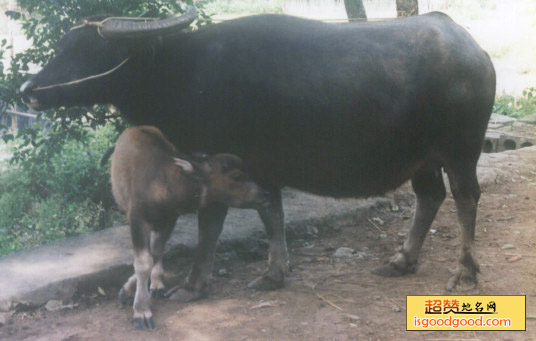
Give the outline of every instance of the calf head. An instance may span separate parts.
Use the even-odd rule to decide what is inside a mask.
[[[195,157],[198,160],[190,162],[182,159],[175,158],[176,164],[182,168],[186,173],[197,177],[202,184],[202,189],[200,205],[202,207],[212,203],[221,203],[230,207],[245,208],[260,208],[269,204],[269,192],[258,186],[247,174],[242,160],[237,156],[230,154],[217,154],[212,156],[203,155]]]

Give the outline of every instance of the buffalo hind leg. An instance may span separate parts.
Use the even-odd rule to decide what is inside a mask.
[[[412,178],[412,186],[416,196],[416,209],[412,225],[407,238],[403,245],[394,256],[390,259],[388,263],[374,270],[373,273],[380,275],[393,277],[415,272],[419,254],[426,236],[439,208],[446,197],[446,192],[440,167],[433,169],[420,170]]]
[[[475,233],[475,227],[477,211],[477,207],[480,196],[480,189],[477,178],[476,171],[476,161],[469,166],[461,167],[452,167],[447,170],[452,193],[455,201],[458,213],[458,217],[462,231],[462,243],[459,261],[456,269],[447,284],[447,290],[452,290],[461,282],[468,284],[468,288],[474,288],[477,283],[477,274],[479,271],[479,267],[473,255],[473,248]]]
[[[174,288],[170,290],[170,293],[176,290],[169,298],[183,302],[189,302],[203,297],[207,294],[208,284],[212,273],[216,244],[223,227],[223,224],[228,210],[226,206],[219,204],[213,204],[201,209],[198,214],[198,244],[195,253],[193,266],[186,280],[184,288]]]
[[[264,224],[267,235],[269,239],[269,251],[268,268],[263,275],[248,284],[248,288],[259,290],[274,290],[283,287],[284,283],[284,278],[289,269],[289,260],[286,241],[284,222],[284,214],[282,204],[281,191],[277,188],[270,188],[271,198],[270,206],[258,210],[261,219]]]

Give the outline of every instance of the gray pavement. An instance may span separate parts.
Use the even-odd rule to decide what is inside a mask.
[[[49,244],[38,248],[22,251],[0,258],[0,311],[12,309],[19,304],[27,306],[40,306],[51,300],[67,300],[78,292],[90,288],[94,290],[98,285],[114,283],[121,285],[132,272],[133,255],[128,226],[117,226],[100,231]],[[351,217],[357,218],[382,198],[359,200],[355,199],[341,200],[319,197],[292,190],[284,190],[284,199],[287,229],[290,237],[309,232],[317,232],[324,226],[328,226],[330,221]],[[262,224],[256,212],[252,210],[236,210],[232,209],[227,217],[218,247],[225,249],[241,243],[249,243],[265,236]],[[197,218],[193,213],[179,218],[175,229],[167,246],[167,254],[186,254],[196,247],[197,239]]]

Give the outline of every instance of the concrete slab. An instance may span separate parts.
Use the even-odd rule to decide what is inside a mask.
[[[520,118],[519,121],[526,123],[532,124],[536,124],[536,113]]]
[[[501,127],[508,126],[512,125],[516,120],[517,119],[507,116],[493,113],[490,118],[488,125],[488,128],[496,129]]]
[[[85,288],[95,289],[99,283],[117,282],[120,286],[132,272],[133,255],[128,226],[118,226],[6,256],[0,258],[0,310],[10,309],[19,304],[34,306],[42,305],[52,299],[66,300],[72,297],[76,292]],[[366,212],[371,205],[381,199],[356,200],[339,200],[319,197],[292,190],[284,190],[284,199],[287,228],[290,236],[299,234],[310,229],[317,230],[329,224],[330,220],[339,219],[346,217],[356,217]],[[224,248],[240,243],[258,239],[264,236],[262,224],[256,212],[251,210],[230,210],[218,246]],[[197,217],[191,213],[180,218],[167,246],[168,253],[187,253],[197,245]]]

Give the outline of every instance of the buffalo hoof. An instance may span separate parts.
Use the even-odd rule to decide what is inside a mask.
[[[471,290],[476,288],[478,282],[477,278],[477,274],[478,270],[470,270],[465,267],[458,267],[456,270],[452,271],[452,275],[449,279],[447,283],[446,288],[449,292],[457,288],[463,291]]]
[[[201,292],[193,290],[189,290],[184,288],[179,288],[181,289],[178,289],[172,294],[168,297],[171,300],[177,301],[185,303],[194,301],[204,297],[206,295],[202,292]]]
[[[251,289],[263,291],[270,291],[282,288],[284,285],[284,279],[282,278],[277,280],[265,275],[263,275],[248,284],[248,288]]]
[[[404,275],[408,273],[402,269],[400,269],[393,264],[392,263],[388,263],[376,268],[371,271],[374,274],[385,277],[399,277]]]
[[[140,317],[138,318],[134,318],[133,324],[135,328],[141,330],[154,329],[155,327],[154,322],[152,317],[147,317],[149,318],[144,317]]]
[[[130,297],[123,288],[121,288],[118,295],[118,298],[120,302],[123,306],[128,305],[132,305],[133,301],[133,297]]]
[[[167,297],[166,296],[166,290],[164,289],[152,289],[149,291],[151,298],[160,299]]]
[[[406,257],[403,252],[398,252],[385,264],[371,271],[374,274],[379,275],[385,277],[399,277],[408,274],[415,273],[416,269],[416,264],[412,264],[408,262]]]

